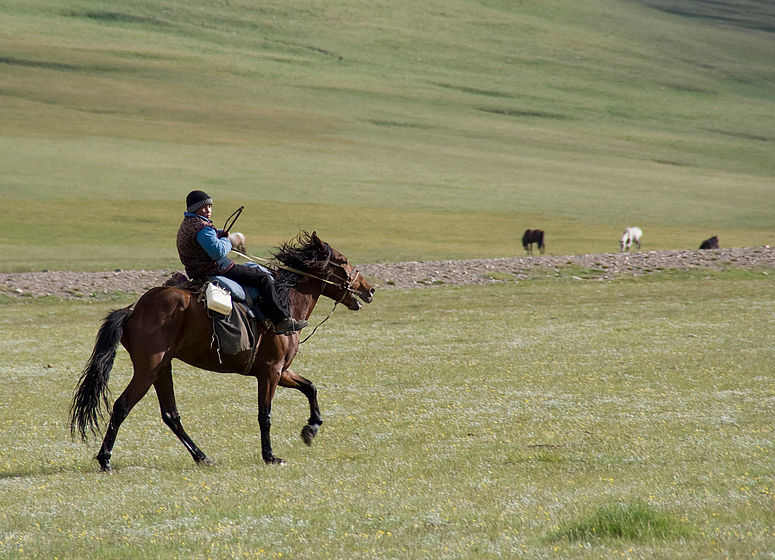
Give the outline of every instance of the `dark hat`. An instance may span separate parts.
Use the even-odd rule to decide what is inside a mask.
[[[213,201],[211,197],[204,192],[199,190],[194,190],[189,193],[186,198],[187,212],[194,213],[201,208],[208,205],[212,205]]]

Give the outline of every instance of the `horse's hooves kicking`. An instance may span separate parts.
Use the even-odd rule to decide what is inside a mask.
[[[209,467],[216,466],[216,462],[212,459],[208,457],[203,458],[205,459],[199,460],[197,461],[197,465],[205,467]]]
[[[307,446],[311,446],[312,442],[316,435],[318,431],[318,426],[308,425],[304,426],[301,432],[301,437],[304,442]]]

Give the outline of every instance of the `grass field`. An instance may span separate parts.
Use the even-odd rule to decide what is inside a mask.
[[[303,396],[285,389],[278,394],[273,411],[274,451],[290,463],[285,467],[265,467],[260,460],[254,381],[234,375],[206,374],[175,364],[178,402],[188,431],[219,466],[199,469],[161,421],[153,394],[142,401],[122,427],[113,459],[114,476],[101,475],[91,458],[98,446],[71,443],[66,419],[70,396],[103,314],[122,301],[100,303],[41,301],[0,304],[0,534],[0,558],[204,559],[209,558],[771,558],[775,545],[775,482],[771,463],[775,450],[772,276],[731,271],[706,274],[681,273],[607,283],[554,280],[378,293],[374,303],[358,313],[338,312],[302,349],[294,368],[317,383],[325,422],[311,449],[297,437],[308,413]],[[129,378],[128,357],[121,351],[110,385],[117,395]]]
[[[240,204],[247,206],[239,225],[258,255],[303,229],[314,230],[361,262],[512,256],[522,252],[517,239],[525,228],[544,228],[550,254],[614,251],[624,226],[641,226],[646,249],[693,248],[717,233],[723,247],[775,244],[774,212],[775,49],[767,4],[732,1],[709,4],[684,0],[671,12],[623,0],[528,2],[441,0],[373,5],[347,0],[319,4],[303,0],[229,3],[65,0],[61,2],[6,0],[0,4],[0,182],[7,218],[0,238],[0,270],[165,268],[177,265],[173,239],[187,191],[201,188],[216,198],[215,220],[220,223]]]
[[[704,238],[718,234],[722,247],[775,245],[775,65],[774,14],[766,1],[450,0],[367,2],[148,0],[3,0],[0,6],[0,184],[5,219],[0,237],[0,272],[52,269],[91,270],[180,268],[173,242],[187,191],[201,188],[216,198],[215,223],[245,204],[237,229],[248,236],[248,251],[261,256],[302,229],[314,231],[357,263],[522,255],[519,239],[524,228],[544,228],[549,254],[616,252],[624,226],[642,227],[645,250],[697,248]],[[255,381],[176,366],[177,393],[184,424],[218,467],[200,470],[161,421],[153,394],[139,404],[121,430],[113,458],[114,476],[101,475],[91,458],[98,446],[71,443],[66,417],[71,394],[104,314],[128,301],[0,300],[0,559],[457,558],[773,558],[775,517],[772,275],[727,271],[703,274],[678,273],[609,283],[564,279],[377,293],[376,301],[358,314],[338,313],[302,349],[294,368],[318,384],[325,423],[311,449],[297,435],[308,414],[303,396],[281,390],[273,406],[273,449],[290,464],[269,469],[260,460]],[[128,357],[121,352],[110,384],[117,395],[130,378]]]

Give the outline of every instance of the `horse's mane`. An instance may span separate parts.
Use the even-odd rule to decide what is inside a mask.
[[[328,266],[333,255],[332,250],[328,244],[323,243],[324,252],[321,252],[309,233],[302,230],[297,237],[279,246],[272,254],[274,260],[286,266],[314,275],[324,277]],[[287,302],[290,290],[305,277],[290,271],[280,268],[274,272],[276,289],[281,300]]]

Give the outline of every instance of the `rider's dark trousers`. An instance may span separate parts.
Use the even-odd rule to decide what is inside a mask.
[[[289,312],[286,307],[280,301],[276,292],[273,281],[269,274],[256,267],[235,264],[227,271],[220,274],[245,286],[255,287],[259,293],[258,307],[265,313],[272,322],[276,324],[289,316]]]

